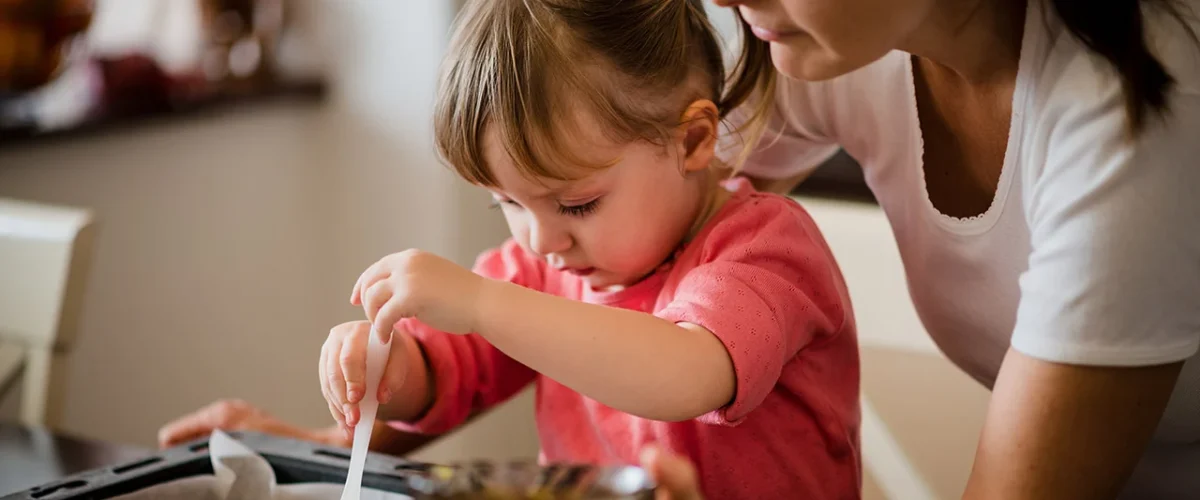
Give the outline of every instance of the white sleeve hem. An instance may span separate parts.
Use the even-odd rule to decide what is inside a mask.
[[[1028,356],[1045,361],[1089,366],[1134,367],[1167,364],[1187,360],[1200,351],[1200,338],[1166,346],[1159,345],[1139,348],[1127,346],[1091,346],[1057,341],[1053,339],[1021,339],[1014,337],[1011,344],[1014,349]]]

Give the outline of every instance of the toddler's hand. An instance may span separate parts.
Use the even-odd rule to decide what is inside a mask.
[[[356,321],[341,324],[333,328],[322,348],[319,363],[319,373],[322,392],[329,406],[331,414],[348,435],[360,418],[358,403],[365,397],[366,383],[366,355],[368,340],[371,330],[371,323],[367,321]],[[386,405],[405,383],[409,359],[407,334],[395,333],[390,346],[391,353],[378,387],[377,399],[381,405]],[[390,333],[385,333],[384,341]]]
[[[655,500],[702,500],[703,496],[700,492],[696,469],[686,458],[665,451],[655,446],[651,446],[642,451],[640,459],[642,467],[649,472],[658,484]]]
[[[415,317],[432,328],[449,333],[463,334],[475,331],[474,320],[480,291],[487,280],[466,269],[436,255],[416,250],[408,250],[385,257],[371,266],[360,277],[352,290],[351,304],[363,306],[367,316],[374,324],[389,327],[404,318]],[[379,328],[381,335],[388,328]]]

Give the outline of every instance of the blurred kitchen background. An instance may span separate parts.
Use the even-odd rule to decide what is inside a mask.
[[[362,315],[347,303],[350,288],[361,269],[387,253],[418,246],[468,266],[477,253],[508,235],[484,193],[456,179],[435,157],[430,126],[436,71],[460,2],[448,0],[96,0],[89,16],[48,13],[43,46],[54,48],[53,81],[32,91],[0,89],[0,197],[89,209],[97,221],[77,332],[65,369],[65,396],[57,431],[95,439],[151,447],[161,424],[219,398],[242,398],[300,426],[324,426],[331,421],[317,385],[315,361],[330,326]],[[869,472],[867,498],[956,498],[966,480],[987,393],[947,363],[924,334],[909,303],[902,270],[886,220],[870,200],[852,161],[839,155],[796,195],[821,223],[849,281],[863,338],[864,462]],[[470,457],[528,457],[537,454],[531,394],[527,393],[471,426],[421,452],[416,458],[441,461]],[[0,382],[0,420],[16,414],[21,385]],[[716,23],[732,42],[735,24],[728,13],[712,8]]]

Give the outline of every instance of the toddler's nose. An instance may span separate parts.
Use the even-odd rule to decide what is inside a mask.
[[[530,242],[529,243],[530,249],[539,255],[544,256],[549,256],[554,254],[561,253],[571,248],[573,242],[571,236],[566,232],[544,224],[535,223],[530,226],[529,233]]]

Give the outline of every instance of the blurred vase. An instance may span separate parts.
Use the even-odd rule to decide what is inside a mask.
[[[285,24],[285,10],[282,0],[201,0],[203,24],[207,39],[203,65],[203,71],[210,81],[219,83],[228,90],[236,90],[240,87],[252,88],[270,82],[275,76],[274,60],[280,36]]]
[[[50,81],[62,70],[66,50],[74,37],[87,29],[91,22],[94,9],[93,0],[0,0],[0,97],[22,93],[42,86]]]

